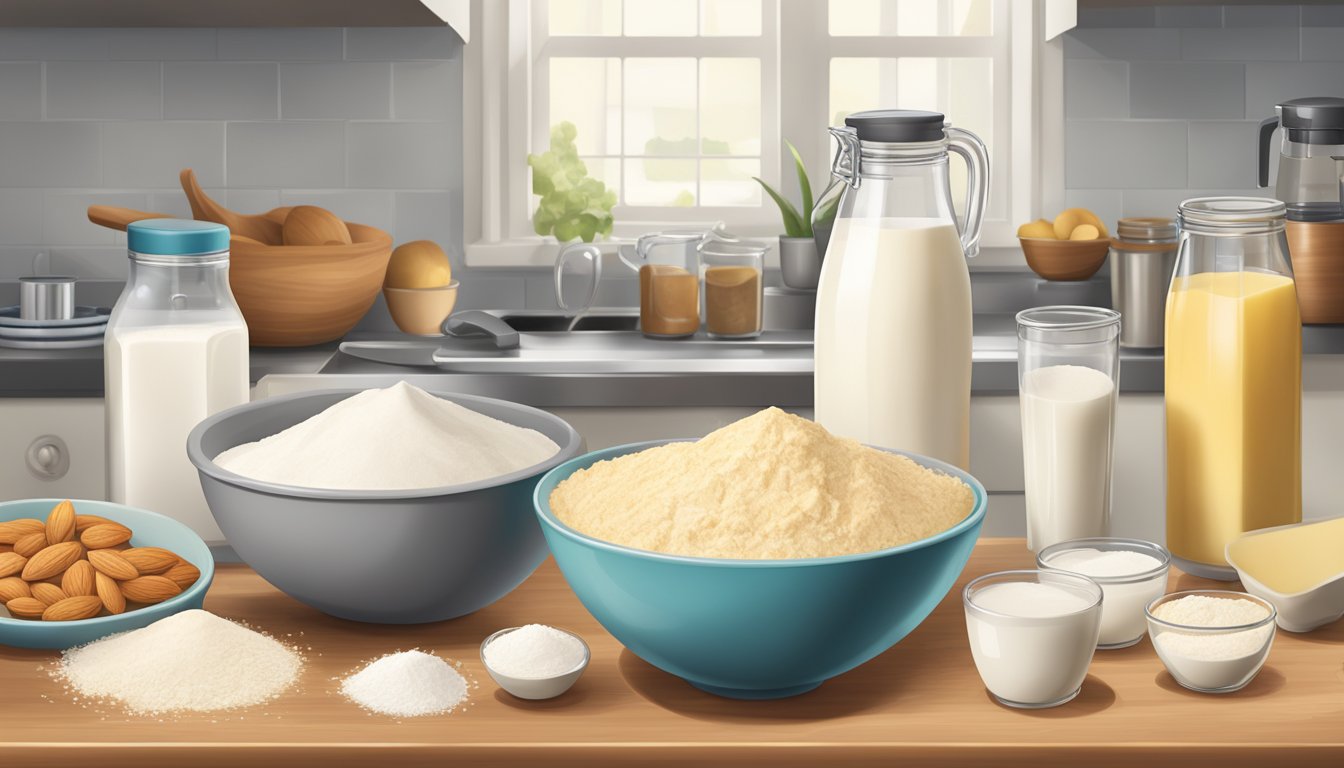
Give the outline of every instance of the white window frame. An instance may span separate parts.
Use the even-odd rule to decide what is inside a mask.
[[[530,0],[473,0],[473,44],[466,47],[464,83],[465,235],[467,265],[476,269],[547,267],[554,264],[557,243],[531,233],[527,148],[548,135],[549,126],[532,126],[536,73]],[[971,263],[975,269],[1024,268],[1014,235],[1016,224],[1033,218],[1062,199],[1062,57],[1059,40],[1044,43],[1042,4],[1026,0],[994,0],[996,33],[992,39],[997,61],[1008,61],[1008,68],[995,67],[996,162],[991,174],[1008,177],[995,185],[992,193],[1008,195],[1005,218],[984,221],[981,256]],[[987,39],[944,37],[831,37],[827,32],[826,0],[763,0],[762,50],[775,49],[762,57],[762,177],[776,186],[793,168],[781,158],[781,133],[797,143],[819,195],[828,178],[830,144],[823,127],[828,124],[829,67],[818,64],[833,57],[982,56]],[[772,237],[781,231],[777,211],[767,197],[760,208],[621,209],[611,243],[601,244],[605,252],[624,239],[667,226],[707,226],[720,216],[729,216],[733,230],[752,237]],[[631,40],[631,54],[678,55],[675,39]],[[699,38],[695,44],[702,51],[718,44],[726,55],[743,55],[742,38]],[[582,55],[582,51],[564,48],[578,42],[555,38],[549,43],[565,55]],[[809,56],[789,56],[788,50],[808,50]],[[810,139],[794,140],[801,129]],[[816,125],[815,131],[789,127]]]

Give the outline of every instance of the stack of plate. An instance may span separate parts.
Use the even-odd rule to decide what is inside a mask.
[[[89,348],[101,346],[110,314],[109,308],[77,306],[73,318],[56,320],[25,320],[20,318],[20,307],[13,306],[0,309],[0,347],[20,349],[40,349],[44,350]]]

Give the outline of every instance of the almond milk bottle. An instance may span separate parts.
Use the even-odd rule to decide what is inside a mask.
[[[821,271],[815,322],[815,417],[829,431],[869,444],[914,452],[966,469],[969,464],[969,418],[972,341],[972,309],[967,257],[975,255],[987,197],[989,168],[985,146],[974,134],[945,125],[943,114],[908,110],[880,110],[852,114],[844,127],[829,130],[840,141],[833,172],[846,183]],[[961,155],[968,165],[966,221],[960,232],[953,212],[948,175],[948,151]]]
[[[128,282],[111,315],[105,341],[105,379],[108,455],[108,499],[163,514],[190,525],[207,543],[222,543],[223,537],[206,504],[196,470],[187,458],[186,443],[190,430],[209,415],[249,401],[249,346],[247,328],[228,284],[229,231],[225,226],[206,222],[152,219],[131,224],[127,229],[131,264]]]

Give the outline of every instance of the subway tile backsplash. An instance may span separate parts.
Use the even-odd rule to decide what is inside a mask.
[[[1174,215],[1179,202],[1190,197],[1219,194],[1266,195],[1255,186],[1258,122],[1273,115],[1276,102],[1307,96],[1344,96],[1344,5],[1237,5],[1186,5],[1079,9],[1079,26],[1064,38],[1066,103],[1065,182],[1067,204],[1091,207],[1109,221],[1121,216]]]
[[[101,203],[190,216],[177,179],[181,168],[193,167],[207,193],[244,213],[304,202],[326,206],[345,218],[389,230],[397,241],[426,238],[442,243],[458,267],[462,264],[461,184],[462,43],[447,28],[313,29],[0,29],[0,280],[31,273],[37,252],[49,255],[45,268],[91,278],[125,277],[125,236],[88,223],[86,206]],[[483,271],[480,301],[508,300],[521,307],[527,289],[523,277]]]

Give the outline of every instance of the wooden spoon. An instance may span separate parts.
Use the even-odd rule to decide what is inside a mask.
[[[152,212],[146,212],[122,207],[102,205],[91,205],[87,210],[87,216],[92,223],[116,230],[125,231],[130,223],[155,218],[174,218],[168,214]]]
[[[283,218],[279,223],[268,214],[254,215],[239,214],[219,204],[206,195],[200,186],[192,169],[184,169],[179,176],[185,194],[188,200],[195,219],[223,224],[228,227],[233,234],[271,245],[283,244],[282,229]]]

